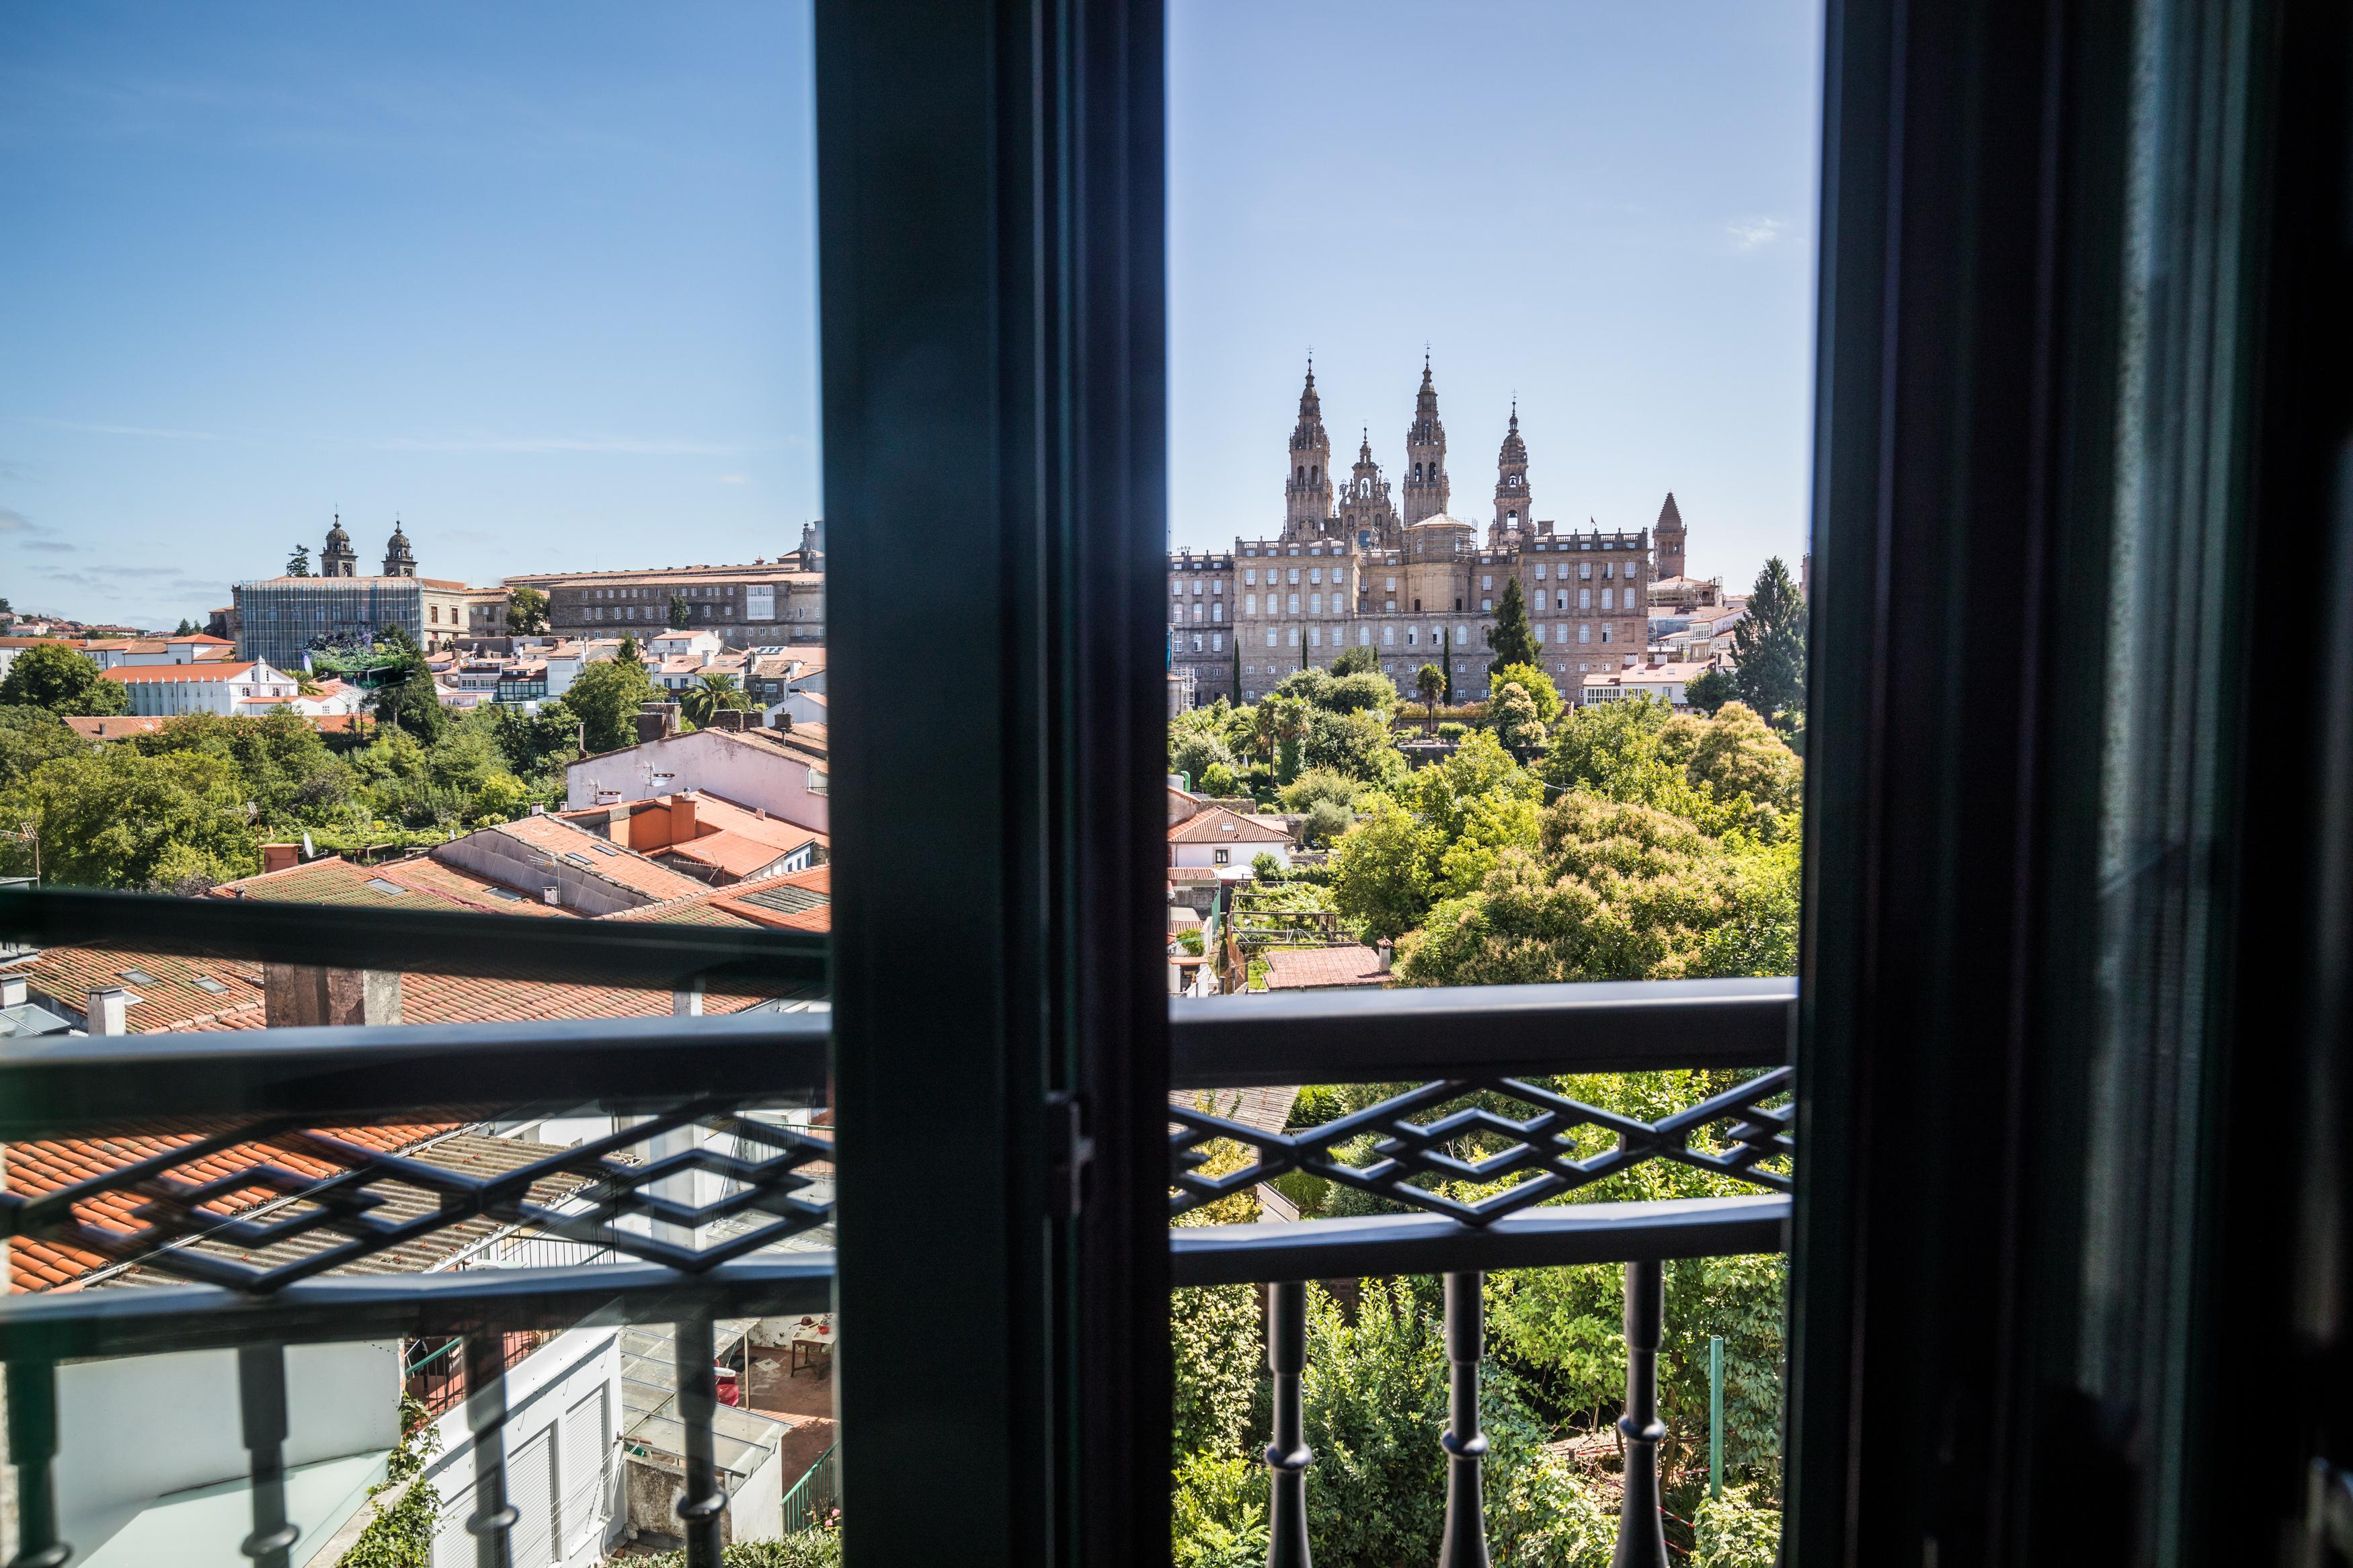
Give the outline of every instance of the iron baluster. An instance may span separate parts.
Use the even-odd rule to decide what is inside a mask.
[[[508,1415],[504,1378],[504,1334],[479,1326],[465,1336],[466,1394],[467,1420],[473,1445],[474,1473],[474,1510],[464,1528],[477,1538],[477,1568],[509,1568],[512,1554],[511,1531],[521,1513],[507,1499],[503,1430]]]
[[[60,1568],[73,1557],[73,1547],[59,1541],[52,1465],[58,1451],[58,1410],[55,1365],[47,1360],[9,1361],[6,1367],[8,1457],[17,1470],[18,1550],[9,1568]]]
[[[1272,1440],[1264,1454],[1270,1475],[1270,1542],[1267,1568],[1311,1568],[1304,1493],[1305,1471],[1314,1457],[1303,1439],[1301,1382],[1304,1368],[1306,1331],[1305,1284],[1301,1281],[1277,1281],[1269,1286],[1268,1358],[1272,1385]]]
[[[1482,1485],[1482,1460],[1489,1445],[1480,1419],[1480,1369],[1483,1350],[1482,1270],[1451,1272],[1443,1277],[1446,1344],[1450,1368],[1449,1428],[1440,1438],[1448,1458],[1447,1504],[1439,1561],[1440,1568],[1487,1568],[1489,1558],[1484,1534]]]
[[[1656,1449],[1667,1432],[1657,1413],[1656,1362],[1663,1326],[1663,1270],[1660,1261],[1629,1262],[1625,1272],[1624,1338],[1628,1353],[1627,1394],[1619,1426],[1625,1444],[1620,1517],[1611,1568],[1667,1568]]]
[[[676,1510],[683,1524],[689,1568],[722,1568],[722,1516],[729,1501],[715,1465],[713,1430],[717,1403],[713,1321],[703,1316],[677,1324],[675,1350],[681,1417],[685,1428],[684,1487]]]
[[[283,1345],[269,1343],[241,1347],[237,1357],[241,1436],[249,1455],[251,1530],[239,1550],[263,1568],[290,1568],[289,1551],[301,1531],[287,1519],[284,1447],[289,1429]]]

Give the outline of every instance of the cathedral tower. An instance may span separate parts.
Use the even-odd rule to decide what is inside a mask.
[[[1371,453],[1366,430],[1349,481],[1339,500],[1341,532],[1359,548],[1393,548],[1400,542],[1397,519],[1389,488]]]
[[[1407,437],[1407,463],[1403,489],[1404,502],[1403,521],[1409,526],[1447,510],[1450,488],[1445,470],[1445,434],[1438,415],[1437,399],[1427,353],[1424,371],[1416,402],[1416,416]]]
[[[387,543],[382,574],[388,577],[414,577],[417,574],[417,565],[409,542],[397,521],[395,530]]]
[[[330,577],[350,577],[355,575],[356,559],[348,532],[342,528],[338,513],[327,535],[320,558],[321,575]]]
[[[1686,531],[1673,495],[1668,492],[1653,531],[1655,551],[1654,581],[1687,575],[1685,559]]]
[[[1527,477],[1527,451],[1519,431],[1514,398],[1507,432],[1499,452],[1498,479],[1494,498],[1494,517],[1490,534],[1490,548],[1501,548],[1516,543],[1521,537],[1533,537],[1535,528]]]
[[[1320,415],[1320,400],[1315,387],[1311,357],[1299,405],[1299,415],[1290,442],[1291,474],[1286,484],[1285,540],[1321,537],[1331,526],[1333,490],[1330,461],[1331,445]]]

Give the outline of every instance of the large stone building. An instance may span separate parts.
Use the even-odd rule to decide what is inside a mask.
[[[350,537],[337,517],[323,542],[318,575],[287,575],[237,584],[225,622],[232,628],[238,659],[265,661],[281,670],[301,670],[305,651],[333,644],[364,644],[388,626],[397,626],[427,650],[450,647],[461,639],[504,634],[506,591],[419,576],[411,543],[397,522],[385,548],[380,574],[360,576]]]
[[[1256,700],[1296,668],[1329,665],[1348,647],[1374,648],[1385,671],[1409,695],[1425,663],[1450,676],[1457,700],[1483,697],[1494,611],[1509,581],[1519,581],[1544,665],[1566,690],[1577,690],[1584,676],[1636,663],[1647,650],[1647,585],[1651,574],[1649,531],[1563,531],[1534,515],[1527,448],[1514,408],[1498,455],[1492,519],[1483,529],[1451,513],[1446,437],[1427,359],[1407,439],[1399,506],[1365,435],[1348,477],[1335,481],[1311,363],[1290,441],[1283,525],[1276,536],[1238,540],[1230,552],[1174,552],[1169,559],[1171,668],[1191,671],[1198,701]]]
[[[551,627],[557,635],[615,637],[627,633],[641,638],[670,626],[671,600],[683,605],[685,627],[716,633],[727,647],[752,648],[825,642],[822,524],[812,522],[805,526],[799,550],[744,564],[514,575],[504,579],[509,588],[529,586],[546,594],[550,601]]]

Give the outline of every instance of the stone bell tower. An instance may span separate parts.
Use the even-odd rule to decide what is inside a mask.
[[[1507,432],[1499,451],[1498,478],[1494,499],[1494,518],[1488,539],[1491,548],[1504,548],[1535,533],[1527,472],[1527,451],[1519,429],[1514,398]]]
[[[321,575],[328,577],[351,577],[356,575],[356,556],[352,547],[350,536],[341,524],[338,513],[326,537],[320,557]]]
[[[1333,505],[1330,440],[1322,422],[1311,357],[1289,447],[1290,471],[1285,489],[1286,506],[1283,536],[1286,540],[1320,538],[1330,528]]]
[[[387,542],[382,574],[388,577],[414,577],[417,574],[417,563],[407,538],[397,521],[395,530]]]
[[[1655,557],[1653,581],[1687,575],[1685,560],[1686,531],[1674,497],[1668,492],[1653,530]]]
[[[1416,416],[1407,436],[1407,463],[1403,483],[1403,521],[1408,527],[1447,510],[1450,489],[1445,468],[1446,438],[1438,406],[1428,354],[1416,401]]]

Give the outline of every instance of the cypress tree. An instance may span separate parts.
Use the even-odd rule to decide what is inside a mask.
[[[1486,630],[1486,638],[1495,656],[1487,668],[1491,677],[1510,665],[1539,666],[1539,654],[1528,618],[1525,600],[1517,577],[1508,578],[1496,611],[1497,624]]]
[[[1804,710],[1807,676],[1807,605],[1781,559],[1776,555],[1766,563],[1753,587],[1744,619],[1734,629],[1733,655],[1737,664],[1732,677],[1740,700],[1760,715],[1769,717]]]

